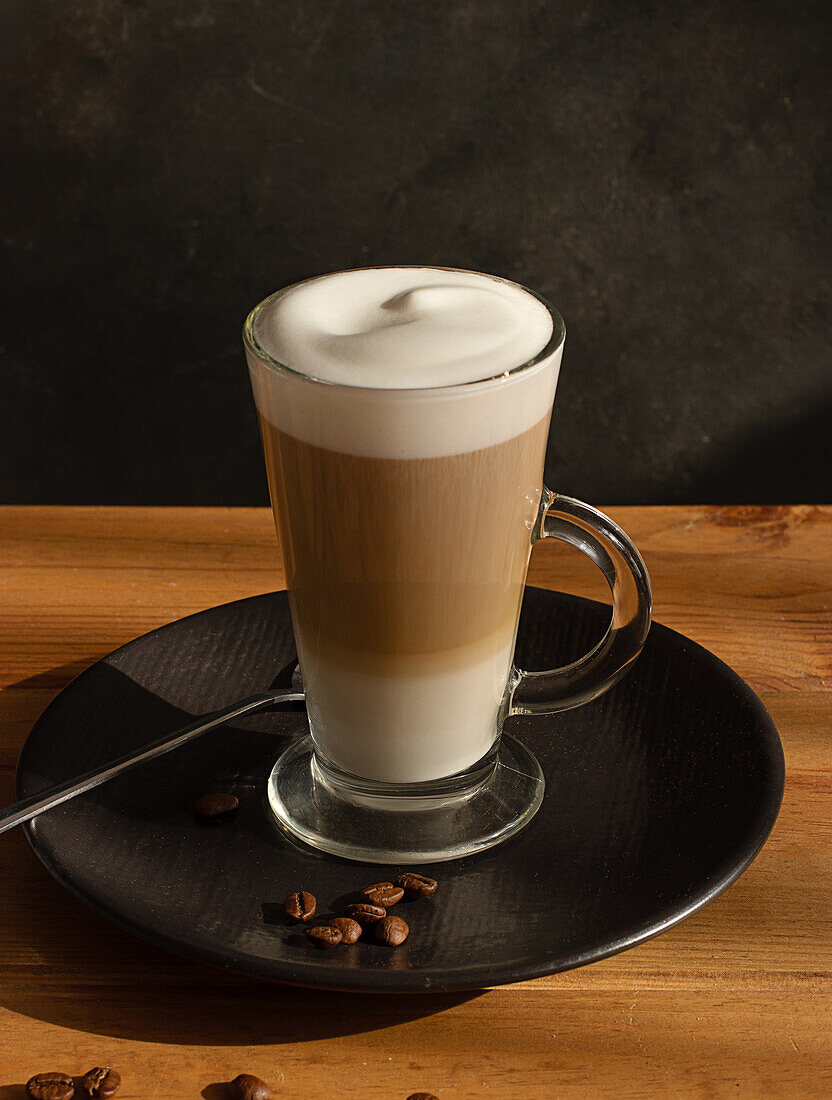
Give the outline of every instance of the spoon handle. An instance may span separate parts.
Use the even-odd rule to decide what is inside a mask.
[[[0,811],[0,834],[80,794],[95,788],[135,766],[164,754],[237,717],[255,712],[279,702],[303,702],[303,693],[288,691],[269,691],[252,696],[215,713],[199,717],[194,722],[171,733],[160,739],[85,774],[47,789],[14,803]]]

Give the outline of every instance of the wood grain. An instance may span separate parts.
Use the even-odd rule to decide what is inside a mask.
[[[832,1093],[830,970],[832,955],[832,508],[611,508],[642,549],[653,579],[658,620],[692,637],[733,666],[760,693],[783,737],[788,773],[783,810],[770,840],[750,869],[727,893],[679,927],[634,950],[577,971],[472,995],[365,997],[297,990],[256,982],[168,955],[109,925],[57,887],[15,832],[0,839],[0,1100],[23,1099],[22,1082],[42,1068],[81,1074],[95,1064],[116,1064],[122,1071],[124,1099],[222,1098],[207,1086],[247,1071],[261,1075],[288,1096],[403,1098],[415,1090],[431,1090],[441,1098],[481,1097],[823,1096]],[[160,624],[217,603],[281,587],[282,580],[270,514],[260,509],[0,508],[0,802],[10,801],[16,754],[38,714],[74,674],[117,645]],[[603,583],[577,554],[548,542],[535,549],[529,582],[603,599]]]

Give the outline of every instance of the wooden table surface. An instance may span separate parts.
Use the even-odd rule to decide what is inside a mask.
[[[615,508],[610,511],[640,545],[654,581],[655,619],[692,637],[735,668],[762,697],[781,733],[787,761],[786,795],[770,841],[745,875],[720,898],[676,928],[634,950],[569,973],[466,995],[360,996],[302,990],[247,979],[173,956],[133,938],[77,902],[52,881],[17,831],[0,837],[0,1100],[24,1097],[22,1083],[36,1071],[53,1069],[79,1075],[94,1065],[117,1065],[123,1076],[123,1100],[221,1099],[216,1083],[249,1071],[271,1082],[275,1095],[302,1098],[368,1097],[395,1100],[424,1089],[443,1099],[470,1097],[832,1096],[830,781],[832,770],[832,508],[799,507]],[[262,509],[10,508],[0,509],[0,803],[11,801],[16,756],[39,713],[74,675],[117,645],[165,622],[221,602],[282,587],[270,513]],[[550,542],[534,551],[529,583],[603,598],[603,582],[575,552]]]

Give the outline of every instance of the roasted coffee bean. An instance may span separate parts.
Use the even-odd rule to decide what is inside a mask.
[[[362,933],[362,927],[357,921],[349,917],[336,917],[328,923],[342,934],[342,942],[346,944],[353,944],[359,939]]]
[[[440,1100],[434,1094],[426,1092],[411,1093],[405,1100]]]
[[[284,911],[289,918],[295,921],[306,922],[316,913],[316,898],[307,891],[298,891],[287,898],[284,904]]]
[[[196,814],[203,818],[214,818],[231,812],[238,807],[239,802],[236,796],[227,792],[216,792],[201,796],[196,801],[194,807]]]
[[[305,934],[313,943],[317,948],[326,948],[335,946],[341,943],[343,938],[340,930],[332,925],[321,925],[308,929]]]
[[[266,1083],[257,1077],[249,1074],[239,1074],[229,1085],[229,1089],[232,1100],[268,1100],[271,1096],[271,1091]]]
[[[404,889],[389,882],[382,882],[368,886],[361,891],[361,895],[371,904],[387,908],[391,907],[400,901],[404,895]]]
[[[411,872],[406,872],[397,877],[396,884],[403,889],[410,900],[429,896],[436,892],[438,885],[436,880]]]
[[[81,1084],[84,1090],[89,1096],[97,1098],[112,1098],[120,1088],[121,1080],[119,1073],[110,1067],[95,1067],[87,1072],[81,1080]]]
[[[374,936],[377,941],[389,946],[398,946],[405,941],[409,934],[409,926],[404,920],[396,916],[387,916],[374,926]]]
[[[49,1072],[37,1074],[30,1078],[26,1085],[27,1095],[34,1100],[70,1100],[74,1095],[74,1085],[73,1078],[63,1073]]]
[[[351,904],[345,907],[344,914],[349,917],[358,922],[362,927],[366,928],[375,924],[386,916],[386,911],[383,907],[367,903],[359,903],[357,904]]]

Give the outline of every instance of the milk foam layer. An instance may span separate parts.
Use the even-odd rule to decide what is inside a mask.
[[[513,284],[479,273],[431,268],[377,268],[324,275],[277,293],[255,312],[246,347],[258,409],[275,427],[300,440],[345,453],[387,458],[429,458],[477,450],[512,438],[537,423],[552,403],[563,346],[562,338],[539,363],[512,374],[507,373],[535,358],[552,341],[553,316],[533,295]],[[288,371],[270,365],[253,347],[255,343]]]
[[[296,371],[327,381],[370,388],[395,389],[457,385],[489,378],[526,363],[544,348],[552,333],[552,317],[540,301],[513,284],[477,273],[425,268],[382,268],[339,272],[298,284],[275,298],[259,317],[255,330],[260,344],[274,359]]]

